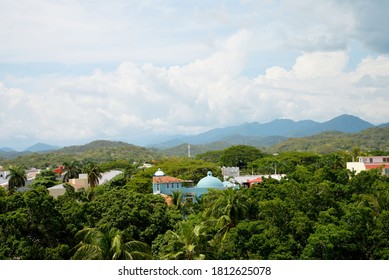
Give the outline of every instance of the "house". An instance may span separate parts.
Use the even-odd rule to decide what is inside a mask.
[[[246,188],[251,187],[255,184],[263,183],[262,182],[265,177],[266,178],[271,178],[279,181],[287,176],[285,175],[287,174],[273,174],[269,175],[269,174],[259,174],[255,175],[245,175],[234,177],[233,180],[234,181]]]
[[[58,167],[54,169],[54,171],[57,175],[61,175],[63,170],[63,166],[62,165],[58,166]]]
[[[247,182],[248,186],[251,187],[255,184],[259,184],[263,182],[263,178],[262,177],[258,177],[253,179],[248,179]]]
[[[224,166],[220,169],[222,169],[222,175],[224,179],[225,180],[230,177],[236,177],[240,176],[240,171],[239,167],[224,167]]]
[[[88,186],[88,181],[87,174],[79,174],[79,178],[69,179],[69,184],[73,186],[76,191],[83,189],[86,189]],[[102,178],[99,179],[99,185],[100,185],[107,182],[111,180],[116,176],[123,172],[122,171],[114,170],[108,172],[102,173]],[[56,198],[61,195],[65,194],[66,190],[63,184],[59,184],[50,188],[48,188],[49,194]]]
[[[79,174],[79,178],[69,179],[68,184],[69,184],[74,187],[75,190],[77,191],[82,189],[86,189],[88,187],[88,183],[87,174]],[[66,189],[64,186],[64,184],[61,184],[48,188],[49,194],[55,198],[66,193]]]
[[[10,180],[6,177],[11,173],[9,171],[3,170],[1,171],[0,172],[0,186],[5,187],[3,188],[7,188],[8,186],[8,180]]]
[[[78,175],[78,178],[69,179],[69,181],[68,183],[74,187],[76,189],[87,188],[88,186],[88,175],[84,173]]]
[[[358,158],[358,162],[347,162],[346,165],[347,169],[354,172],[357,174],[363,171],[374,169],[382,168],[382,173],[386,175],[389,175],[389,156],[368,156],[364,157],[360,157]]]
[[[238,188],[237,186],[229,182],[223,182],[219,179],[213,176],[211,171],[207,171],[207,176],[203,178],[198,182],[196,186],[193,185],[193,181],[184,180],[165,175],[165,173],[159,169],[153,176],[153,194],[160,194],[171,195],[175,192],[181,192],[183,199],[195,199],[196,197],[200,197],[210,189],[221,190],[225,190],[229,188]]]
[[[17,191],[22,192],[23,192],[29,189],[29,185],[31,185],[35,178],[38,173],[39,175],[40,170],[35,168],[31,168],[33,169],[27,170],[25,171],[26,177],[27,179],[24,186],[17,189]],[[6,189],[8,188],[9,177],[7,178],[8,175],[10,175],[10,171],[6,170],[2,170],[4,171],[0,171],[0,187],[2,187]]]

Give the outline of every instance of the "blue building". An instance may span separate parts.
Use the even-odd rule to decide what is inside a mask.
[[[162,194],[171,195],[175,192],[181,192],[183,199],[190,198],[200,197],[210,189],[221,190],[225,190],[229,188],[238,188],[237,186],[229,182],[223,182],[217,178],[213,176],[211,171],[207,171],[207,176],[201,179],[196,186],[193,185],[193,181],[187,181],[169,176],[165,175],[166,174],[159,169],[153,176],[153,194]]]

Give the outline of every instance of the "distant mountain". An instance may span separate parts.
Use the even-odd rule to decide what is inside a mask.
[[[326,122],[317,125],[310,128],[305,131],[306,135],[312,135],[323,132],[328,131],[336,131],[348,133],[353,133],[368,129],[374,127],[374,125],[359,118],[351,115],[345,114],[334,118]]]
[[[17,152],[13,149],[8,147],[2,147],[1,146],[0,151],[7,152]]]
[[[325,122],[321,123],[310,120],[296,121],[288,119],[279,119],[263,124],[257,122],[249,123],[245,123],[241,125],[213,129],[197,135],[187,136],[171,140],[167,142],[160,143],[155,146],[164,147],[170,147],[179,145],[184,143],[197,144],[203,144],[220,141],[227,142],[233,141],[233,144],[245,144],[254,141],[255,146],[267,146],[272,145],[291,137],[298,138],[313,135],[327,131],[336,131],[350,133],[358,132],[369,128],[374,127],[374,125],[359,118],[351,115],[344,114]],[[269,142],[265,137],[272,137],[276,142]],[[239,143],[236,142],[239,138]]]
[[[384,123],[377,126],[379,127],[388,127],[389,126],[389,122],[388,123]]]
[[[38,143],[32,146],[31,146],[24,150],[26,152],[43,152],[52,151],[60,149],[60,147],[56,146],[49,145],[44,143]]]

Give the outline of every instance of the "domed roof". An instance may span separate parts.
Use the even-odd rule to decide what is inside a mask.
[[[158,170],[154,175],[155,176],[165,176],[165,173],[162,171],[161,170],[159,167]]]
[[[224,188],[222,181],[217,178],[213,176],[211,171],[207,171],[207,176],[203,178],[198,182],[197,187],[198,188]]]

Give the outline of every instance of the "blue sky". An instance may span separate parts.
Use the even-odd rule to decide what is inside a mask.
[[[127,1],[123,0],[101,1],[77,1],[31,0],[11,1],[0,0],[0,103],[2,107],[0,114],[0,147],[7,146],[22,149],[37,142],[59,145],[81,144],[96,139],[121,140],[141,145],[159,141],[158,135],[194,134],[214,128],[254,121],[267,122],[277,118],[288,118],[296,121],[307,119],[325,121],[342,114],[353,114],[375,124],[389,122],[389,38],[388,34],[389,18],[385,14],[389,9],[389,1],[307,1],[258,0],[224,1]]]

